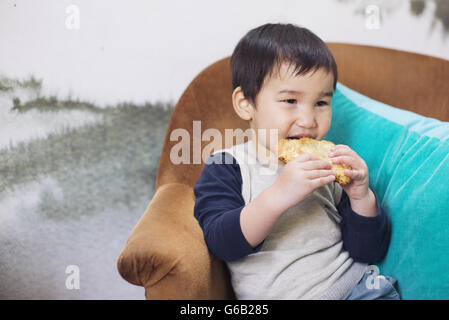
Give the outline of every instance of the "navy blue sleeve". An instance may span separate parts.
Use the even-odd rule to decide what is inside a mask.
[[[371,217],[367,217],[360,215],[353,211],[350,205],[350,201],[347,194],[343,189],[341,200],[337,207],[338,210],[343,219],[341,224],[344,247],[355,261],[369,263],[374,263],[379,262],[384,258],[389,246],[391,234],[391,225],[387,214],[380,205],[376,195],[377,216]]]
[[[240,215],[245,203],[241,193],[242,181],[240,167],[232,155],[224,152],[210,156],[205,165],[199,179],[194,186],[194,192],[196,199],[194,207],[194,215],[203,231],[205,241],[210,252],[219,259],[226,261],[232,261],[243,257],[249,254],[259,251],[263,243],[262,241],[256,248],[252,248],[243,235],[240,224]]]

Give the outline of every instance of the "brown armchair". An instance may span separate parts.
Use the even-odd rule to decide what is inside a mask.
[[[193,215],[194,199],[193,186],[199,177],[204,163],[183,164],[175,165],[170,160],[170,151],[179,141],[170,141],[170,133],[179,127],[189,131],[192,147],[194,138],[201,140],[201,136],[194,137],[193,120],[201,120],[201,132],[209,128],[216,128],[224,135],[225,129],[247,129],[249,125],[234,113],[231,100],[230,59],[225,58],[206,68],[190,83],[177,104],[170,119],[159,164],[156,182],[156,191],[149,205],[133,230],[118,260],[118,270],[122,277],[133,284],[145,287],[146,299],[235,299],[226,264],[210,254],[205,243],[202,231]],[[433,57],[378,47],[337,43],[327,43],[335,57],[339,70],[339,82],[374,99],[385,103],[444,121],[449,121],[449,101],[447,97],[449,90],[449,61]],[[221,145],[221,141],[213,141],[216,150],[230,147],[230,145]],[[201,141],[201,150],[211,141]],[[190,163],[193,159],[193,148],[190,148]]]

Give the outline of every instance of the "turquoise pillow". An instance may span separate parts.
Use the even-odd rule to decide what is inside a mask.
[[[376,194],[381,205],[390,216],[392,224],[392,234],[389,250],[383,261],[377,264],[382,274],[392,276],[398,280],[400,294],[403,299],[449,299],[449,123],[425,117],[415,113],[395,108],[369,98],[339,83],[332,102],[333,111],[331,128],[324,139],[332,141],[336,144],[347,144],[364,159],[369,169],[370,187]]]

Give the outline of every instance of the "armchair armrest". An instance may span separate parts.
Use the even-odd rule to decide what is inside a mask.
[[[234,298],[227,269],[224,263],[211,255],[206,246],[201,228],[193,215],[193,210],[195,199],[192,187],[184,184],[176,183],[169,183],[159,187],[146,210],[132,231],[124,249],[118,259],[117,266],[120,274],[124,279],[133,284],[146,287],[145,294],[147,299],[227,299]]]

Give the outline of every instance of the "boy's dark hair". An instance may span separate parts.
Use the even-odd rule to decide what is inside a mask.
[[[335,91],[338,76],[336,63],[330,50],[323,40],[322,40],[308,29],[290,24],[266,24],[249,31],[239,42],[233,52],[231,59],[231,76],[233,92],[240,85],[245,97],[255,104],[255,99],[263,84],[264,80],[267,75],[271,75],[275,66],[279,67],[283,62],[290,63],[295,67],[294,71],[297,76],[319,68],[324,67],[328,73],[330,70],[334,76],[334,89]]]

